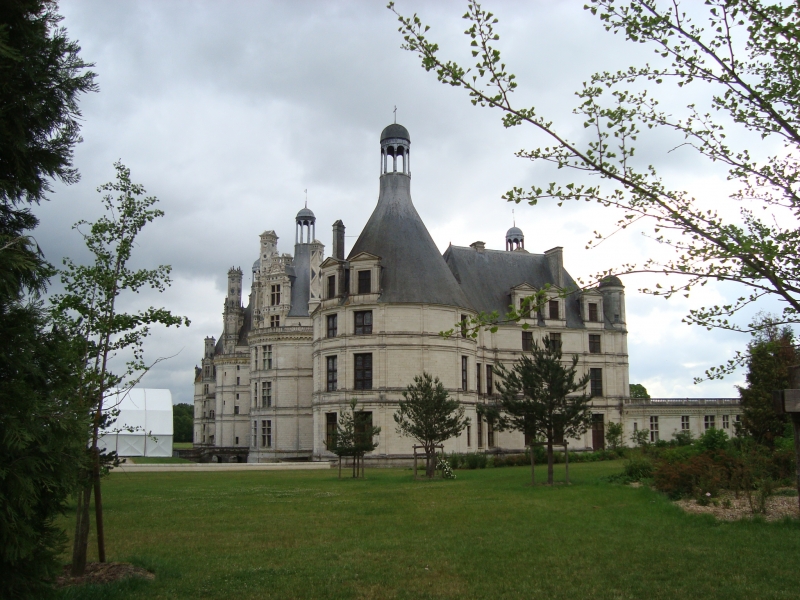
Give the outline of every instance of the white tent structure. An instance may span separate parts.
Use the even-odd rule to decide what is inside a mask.
[[[118,456],[172,457],[173,431],[173,413],[171,392],[167,389],[135,388],[109,395],[105,400],[106,411],[118,410],[119,414],[109,428],[101,431],[98,445],[102,448],[117,452]]]

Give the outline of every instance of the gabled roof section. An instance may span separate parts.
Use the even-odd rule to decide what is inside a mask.
[[[337,259],[333,257],[328,257],[321,263],[320,267],[322,268],[326,268],[330,266],[333,266],[338,265],[344,261]]]
[[[529,283],[525,282],[511,287],[511,290],[520,291],[537,291],[537,288]]]
[[[382,303],[427,303],[472,308],[467,298],[448,267],[413,205],[410,194],[410,177],[398,172],[381,175],[378,204],[349,254],[349,260],[364,252],[380,257],[382,266],[381,285],[382,292],[378,301]]]
[[[550,271],[546,255],[540,254],[491,250],[487,249],[481,252],[469,247],[451,246],[444,252],[444,259],[461,286],[470,303],[476,310],[487,312],[497,311],[501,315],[508,313],[510,302],[510,291],[515,288],[521,289],[524,284],[536,289],[542,289],[547,283],[554,287],[556,279]],[[582,328],[584,326],[580,314],[579,298],[577,293],[572,293],[566,299],[566,319],[568,327]],[[574,281],[564,270],[564,281],[566,289],[578,289]]]
[[[375,260],[380,260],[381,257],[375,255],[368,252],[362,252],[358,254],[349,258],[350,262],[362,261]]]

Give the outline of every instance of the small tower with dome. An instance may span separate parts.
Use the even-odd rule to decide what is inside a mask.
[[[524,235],[521,229],[513,225],[506,233],[506,250],[509,251],[520,249],[524,250]]]

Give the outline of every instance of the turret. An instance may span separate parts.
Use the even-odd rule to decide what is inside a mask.
[[[624,287],[620,279],[615,276],[609,276],[602,279],[598,287],[603,296],[603,308],[605,316],[613,325],[616,328],[624,329],[626,321],[624,291]]]
[[[241,269],[232,267],[228,272],[228,285],[226,301],[226,307],[241,307],[242,281],[243,276]]]
[[[381,136],[381,175],[405,175],[410,177],[411,173],[410,166],[410,136],[408,131],[404,126],[394,123],[383,129]]]
[[[521,229],[514,226],[508,230],[506,234],[506,251],[513,251],[519,249],[524,249],[524,235]]]
[[[214,354],[215,342],[215,337],[206,337],[205,340],[204,358],[213,358]]]

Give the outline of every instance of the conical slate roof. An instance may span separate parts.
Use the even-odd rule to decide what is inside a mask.
[[[381,176],[378,204],[349,254],[349,259],[365,251],[381,258],[382,272],[380,286],[383,291],[378,302],[393,303],[425,303],[458,306],[469,308],[470,304],[446,263],[413,205],[410,194],[410,176],[398,173],[389,173]]]

